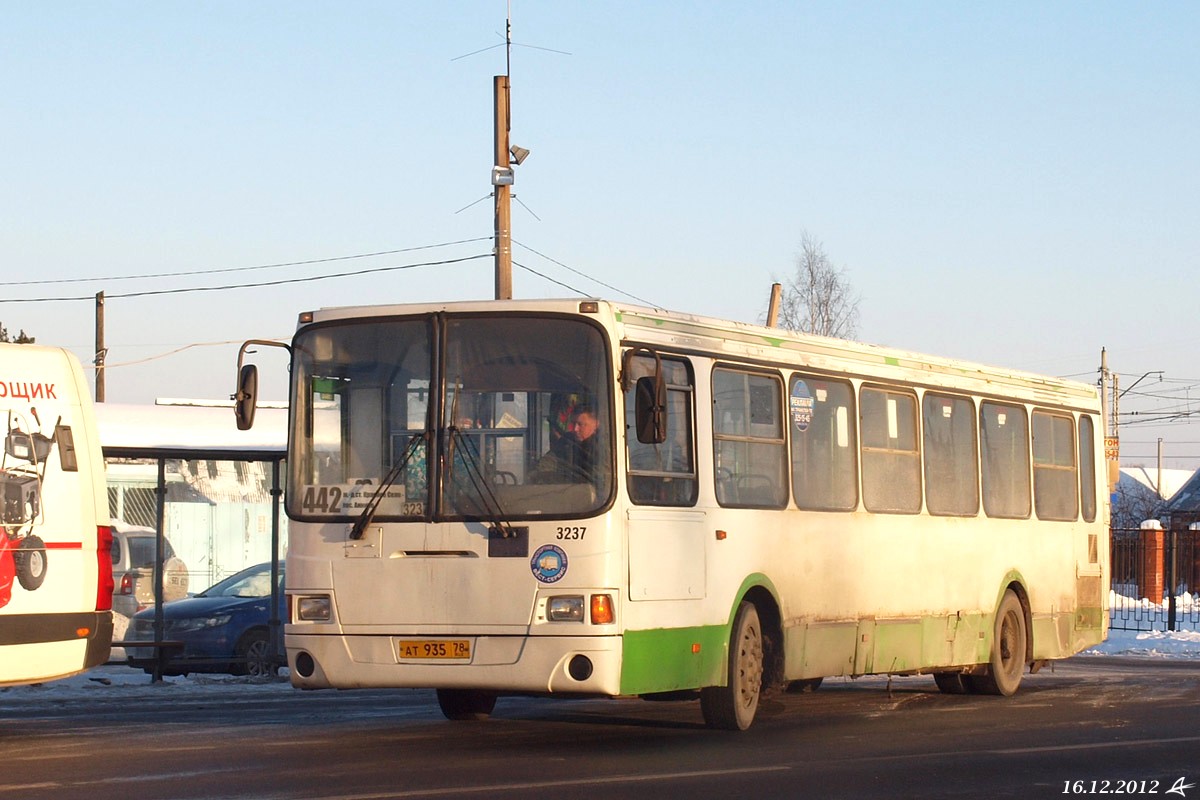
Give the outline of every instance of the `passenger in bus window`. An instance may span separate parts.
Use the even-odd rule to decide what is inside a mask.
[[[597,451],[599,420],[595,410],[587,404],[579,404],[574,408],[569,428],[569,435],[561,437],[539,461],[533,475],[533,481],[537,483],[576,482],[593,482],[593,467],[598,460]]]

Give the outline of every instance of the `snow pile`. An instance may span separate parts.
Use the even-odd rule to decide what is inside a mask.
[[[1167,603],[1155,603],[1145,598],[1137,599],[1121,594],[1115,590],[1110,592],[1111,622],[1117,624],[1127,623],[1131,620],[1147,630],[1129,631],[1110,629],[1107,641],[1097,647],[1085,651],[1084,655],[1122,655],[1165,658],[1200,659],[1200,594],[1183,592],[1175,598],[1178,630],[1165,631],[1168,614]]]
[[[1108,639],[1097,647],[1084,651],[1083,655],[1118,655],[1183,659],[1200,659],[1200,631],[1193,630],[1175,631],[1124,631],[1110,630]]]

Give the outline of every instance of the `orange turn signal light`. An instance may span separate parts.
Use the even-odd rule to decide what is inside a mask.
[[[592,595],[590,605],[590,616],[592,624],[610,624],[614,622],[615,618],[615,614],[611,595],[603,594],[599,595]]]

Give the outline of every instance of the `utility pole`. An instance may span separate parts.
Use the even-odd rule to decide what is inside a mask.
[[[494,247],[495,263],[495,300],[512,299],[511,223],[511,191],[513,176],[510,159],[509,130],[509,79],[507,75],[493,76],[494,104],[494,164],[492,175],[495,203]]]
[[[1109,371],[1106,348],[1101,349],[1101,390],[1102,430],[1104,438],[1105,461],[1110,493],[1114,492],[1119,478],[1119,434],[1117,422],[1117,404],[1115,376]]]
[[[104,341],[104,294],[102,290],[96,294],[95,327],[95,401],[100,403],[105,401],[105,369],[104,365],[106,353]]]
[[[771,289],[766,324],[767,327],[776,327],[778,323],[778,316],[781,298],[781,292],[782,288],[781,284],[776,282],[772,284]]]

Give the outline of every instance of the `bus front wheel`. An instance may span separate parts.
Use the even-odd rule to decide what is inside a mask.
[[[726,686],[705,687],[701,691],[701,708],[705,722],[709,727],[727,730],[747,730],[753,721],[762,691],[764,659],[763,637],[759,617],[753,603],[742,602],[734,621],[728,655],[728,677]]]
[[[451,689],[438,689],[436,693],[439,706],[444,716],[449,720],[457,721],[480,720],[487,719],[493,711],[497,698],[494,693],[471,690]]]
[[[965,676],[969,688],[976,693],[1009,696],[1013,695],[1019,687],[1026,664],[1028,634],[1023,607],[1016,594],[1010,589],[1005,592],[999,606],[994,624],[993,648],[986,674]]]

